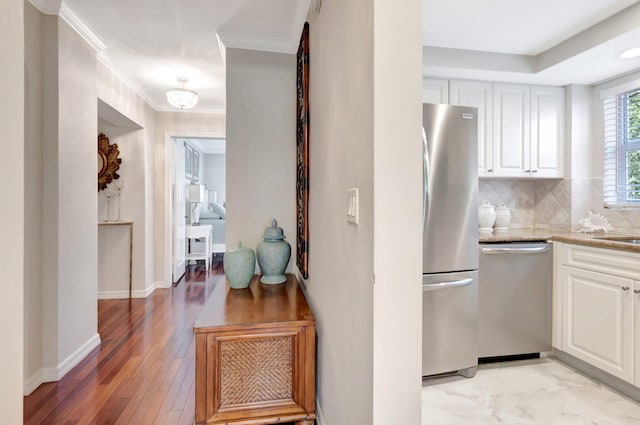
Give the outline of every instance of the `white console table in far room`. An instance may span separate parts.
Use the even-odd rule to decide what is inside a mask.
[[[189,242],[188,246],[189,246],[186,256],[186,261],[195,260],[204,260],[206,270],[209,270],[212,259],[212,225],[199,225],[197,226],[186,226],[185,235]],[[192,243],[192,239],[205,239],[204,248],[202,252],[194,251],[195,243]]]
[[[129,220],[120,220],[118,221],[106,221],[97,223],[100,226],[129,226],[129,298],[132,298],[132,273],[133,251],[133,221]]]

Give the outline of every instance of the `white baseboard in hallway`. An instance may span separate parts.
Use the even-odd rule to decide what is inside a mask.
[[[66,374],[83,360],[90,352],[101,344],[101,340],[100,335],[96,333],[80,347],[69,356],[61,362],[55,368],[51,367],[42,368],[27,379],[23,381],[23,395],[29,395],[42,384],[46,382],[56,382],[63,378]]]
[[[38,371],[28,378],[23,382],[23,395],[26,396],[30,395],[34,391],[44,382],[43,373],[42,369]]]
[[[117,291],[102,291],[98,292],[97,297],[99,300],[104,299],[124,299],[129,298],[129,290],[119,290]],[[146,298],[152,294],[155,291],[156,287],[153,283],[144,290],[133,290],[131,296],[133,298]]]

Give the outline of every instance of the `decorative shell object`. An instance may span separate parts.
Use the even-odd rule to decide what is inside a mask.
[[[243,247],[241,242],[238,242],[237,247],[224,254],[223,263],[225,274],[229,282],[231,288],[238,289],[243,289],[248,287],[254,274],[256,257],[252,249]]]
[[[277,226],[277,221],[274,219],[271,226],[265,229],[263,241],[259,243],[256,250],[258,263],[262,274],[260,281],[266,284],[275,284],[284,283],[286,280],[284,273],[289,261],[291,254],[291,247],[289,243],[284,240],[283,229]]]
[[[493,230],[492,226],[495,222],[496,218],[496,211],[494,206],[487,201],[480,203],[478,216],[479,222],[479,232],[492,232]]]
[[[589,216],[579,221],[580,227],[579,232],[591,233],[594,232],[604,232],[613,231],[613,225],[604,217],[598,213],[594,213],[593,211],[589,211]]]

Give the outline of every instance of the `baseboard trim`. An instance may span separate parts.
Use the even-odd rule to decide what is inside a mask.
[[[59,380],[67,374],[70,370],[81,362],[90,352],[101,344],[101,340],[100,335],[97,333],[92,337],[80,347],[73,353],[60,363],[58,364],[57,369],[57,380]]]
[[[43,373],[42,369],[40,369],[30,377],[23,382],[23,395],[26,396],[30,395],[34,391],[43,383],[45,382],[44,380]]]
[[[158,281],[153,283],[156,289],[167,289],[172,287],[172,284],[164,281]]]
[[[316,421],[317,425],[326,425],[326,420],[325,422],[324,416],[318,400],[316,400]]]
[[[55,382],[61,379],[72,369],[76,366],[92,351],[101,344],[100,334],[96,334],[87,341],[80,347],[63,361],[56,367],[44,367],[23,382],[23,395],[28,396],[42,384],[46,382]]]
[[[600,383],[640,403],[640,388],[639,388],[608,373],[563,351],[558,350],[554,350],[553,353],[555,357],[586,376],[596,380]]]
[[[96,294],[98,299],[125,299],[129,298],[129,290],[119,290],[117,291],[100,291]],[[152,284],[144,290],[133,290],[131,294],[131,298],[146,298],[154,292],[156,288],[156,284]]]

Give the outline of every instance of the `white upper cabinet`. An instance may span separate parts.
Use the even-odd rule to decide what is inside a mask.
[[[478,108],[478,173],[480,177],[491,176],[493,159],[493,135],[492,131],[493,127],[492,118],[493,107],[492,102],[492,82],[487,82],[456,80],[449,81],[449,103],[453,105],[472,107]]]
[[[493,177],[531,177],[530,160],[530,87],[525,85],[494,83],[493,88],[493,132],[494,136],[493,153]]]
[[[562,178],[564,174],[564,124],[565,92],[563,87],[550,87],[532,86],[531,91],[531,145],[530,152],[531,158],[530,165],[531,173],[537,177],[554,178]]]
[[[565,90],[561,87],[536,86],[480,81],[429,79],[423,79],[423,103],[440,103],[478,108],[478,177],[511,178],[564,178],[564,136]]]
[[[431,79],[423,79],[423,83],[422,98],[423,103],[442,104],[447,104],[449,100],[448,96],[449,80]]]

